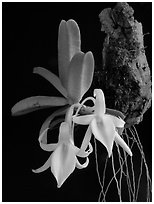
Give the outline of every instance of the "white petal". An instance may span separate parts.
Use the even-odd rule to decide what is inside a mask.
[[[106,148],[108,152],[108,156],[110,157],[112,153],[113,144],[115,135],[115,128],[113,123],[112,120],[104,115],[102,119],[102,120],[99,121],[95,119],[92,120],[91,124],[91,128],[94,135],[96,139],[100,141]]]
[[[47,152],[53,151],[57,148],[57,144],[59,143],[47,144],[40,143],[40,147],[45,151],[49,151]]]
[[[84,164],[80,164],[80,163],[77,159],[76,166],[78,169],[86,168],[88,166],[89,162],[89,158],[87,156],[86,161]]]
[[[89,125],[86,132],[83,140],[79,151],[77,155],[77,156],[84,157],[89,155],[93,150],[91,145],[90,142],[91,137],[92,133],[90,125]],[[90,152],[88,151],[86,151],[86,150],[88,146],[88,144],[90,148]]]
[[[39,168],[35,170],[31,170],[35,173],[40,173],[48,169],[51,165],[51,154],[50,156],[43,166],[42,166]]]
[[[64,182],[74,170],[76,165],[76,160],[77,160],[73,146],[74,145],[63,143],[61,144],[60,144],[58,148],[53,152],[51,160],[51,170],[57,181],[58,186],[57,186],[59,189]]]
[[[59,109],[50,115],[44,122],[40,130],[39,136],[40,135],[38,140],[40,141],[38,142],[44,142],[42,143],[47,144],[47,131],[49,128],[51,122],[55,117],[63,115],[66,113],[67,107],[62,107],[64,108]],[[53,124],[55,124],[55,121],[53,121]],[[52,124],[51,125],[53,128]]]
[[[115,116],[106,114],[106,116],[111,118],[115,126],[116,127],[123,128],[125,124],[125,121],[120,118],[119,118]]]
[[[131,157],[132,155],[132,153],[130,149],[126,143],[125,142],[116,131],[115,134],[115,142],[117,142],[117,144],[121,146]]]
[[[69,124],[66,122],[62,122],[59,129],[59,142],[62,142],[60,143],[65,142],[66,142],[70,141],[71,137],[71,130]]]
[[[125,115],[120,111],[113,109],[106,108],[106,114],[109,114],[114,116],[119,117],[124,120],[125,119]]]
[[[93,115],[84,115],[82,116],[73,116],[73,122],[81,125],[86,125],[90,124],[90,123],[94,117]]]
[[[100,115],[105,114],[106,110],[105,99],[103,91],[100,89],[95,89],[94,92],[94,96],[96,96],[95,107],[95,114],[99,116],[102,116]]]

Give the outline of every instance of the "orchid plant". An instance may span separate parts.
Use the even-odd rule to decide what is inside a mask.
[[[41,148],[45,151],[49,151],[53,152],[43,166],[32,172],[39,173],[51,167],[51,171],[56,179],[58,188],[62,186],[62,185],[76,167],[80,169],[87,167],[89,161],[88,156],[94,150],[90,142],[92,135],[106,147],[109,158],[111,155],[114,141],[118,144],[132,157],[132,153],[130,149],[121,137],[122,132],[124,128],[124,117],[122,113],[118,111],[106,108],[104,95],[102,90],[98,89],[94,89],[94,97],[89,97],[81,101],[84,95],[90,87],[92,82],[94,70],[94,58],[92,52],[83,53],[81,50],[81,40],[79,27],[74,20],[70,20],[66,21],[62,20],[59,26],[58,41],[58,62],[59,78],[54,74],[45,68],[39,67],[34,68],[33,72],[40,75],[49,81],[64,97],[44,96],[35,96],[24,99],[13,106],[12,113],[14,116],[28,113],[38,109],[56,106],[62,106],[62,107],[50,115],[42,125],[39,136],[39,143]],[[74,142],[74,125],[76,124],[88,125],[88,127],[84,137],[80,148],[77,147]],[[59,136],[58,143],[50,144],[47,143],[47,136],[48,130],[53,128],[60,123],[59,130]],[[91,99],[95,106],[90,107],[86,106],[85,102]],[[77,157],[82,157],[86,158],[86,162],[84,164],[80,164]],[[55,119],[55,117],[65,115],[64,119]]]

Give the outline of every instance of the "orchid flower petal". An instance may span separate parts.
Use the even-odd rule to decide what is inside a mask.
[[[66,122],[62,122],[60,126],[59,133],[59,142],[61,143],[69,141],[71,138],[71,133],[69,124]]]
[[[57,147],[58,143],[48,144],[46,144],[40,143],[40,147],[45,151],[52,152],[50,151],[54,151]]]
[[[97,140],[99,140],[106,148],[108,152],[108,156],[110,157],[112,153],[113,144],[115,135],[115,128],[113,123],[112,120],[104,115],[102,120],[100,121],[98,121],[94,118],[91,123],[91,126],[92,132]]]
[[[79,152],[78,151],[77,156],[83,157],[84,156],[87,154],[89,154],[89,151],[86,151],[86,150],[88,146],[88,144],[92,152],[92,150],[93,150],[90,145],[91,145],[90,142],[90,138],[91,140],[92,133],[90,125],[89,125],[85,134],[85,136],[82,142]]]
[[[93,77],[94,67],[94,60],[93,55],[91,52],[87,52],[85,55],[83,52],[79,52],[75,54],[71,61],[69,65],[69,72],[67,90],[68,92],[68,96],[74,100],[72,101],[78,102],[82,99],[83,95],[87,92],[91,85]]]
[[[115,116],[106,114],[106,116],[111,118],[115,126],[116,127],[123,128],[125,124],[125,121],[120,118],[116,117]]]
[[[51,154],[50,156],[43,166],[35,170],[31,170],[35,173],[40,173],[48,169],[51,165]]]
[[[80,32],[79,28],[77,24],[74,20],[70,20],[66,22],[67,21],[62,20],[59,26],[58,43],[58,56],[59,72],[59,76],[63,86],[66,88],[67,87],[67,83],[68,67],[70,62],[72,58],[76,53],[80,51],[81,42],[80,37]]]
[[[63,106],[69,103],[67,101],[65,98],[61,97],[57,97],[43,96],[34,96],[22,100],[17,103],[12,107],[11,111],[13,116],[16,116],[28,113],[42,108],[46,108],[56,106]]]
[[[105,99],[103,91],[100,89],[95,89],[94,92],[94,96],[96,96],[95,105],[95,114],[101,117],[103,113],[104,115],[106,111]]]
[[[131,157],[132,155],[132,153],[130,149],[126,143],[125,142],[116,131],[115,134],[115,142],[117,142],[117,144],[121,146]]]
[[[50,130],[59,123],[63,122],[64,119],[60,118],[60,119],[55,120],[51,123],[50,127],[44,130],[39,137],[39,140],[38,138],[40,145],[40,147],[45,151],[52,151],[56,149],[57,145],[57,143],[53,144],[47,144],[47,132],[49,128]]]
[[[106,108],[106,114],[109,114],[114,116],[119,117],[123,120],[125,119],[125,115],[120,111],[113,109]]]
[[[65,143],[61,143],[57,149],[52,153],[51,164],[51,170],[57,181],[58,186],[57,186],[59,189],[64,182],[74,170],[76,165],[76,157],[75,152],[73,146],[73,145]]]
[[[53,113],[46,119],[41,128],[40,131],[39,136],[40,134],[38,141],[39,139],[40,144],[42,141],[42,143],[47,144],[47,131],[45,130],[49,129],[49,126],[51,122],[55,117],[63,115],[66,113],[67,107],[62,107],[64,108],[59,109]]]
[[[79,169],[86,168],[88,166],[89,162],[89,158],[87,156],[86,161],[84,164],[80,164],[80,162],[78,160],[78,158],[76,162],[76,167]]]
[[[94,117],[93,115],[85,115],[81,116],[73,116],[73,122],[77,124],[84,125],[86,125],[90,124],[90,123]]]
[[[36,67],[33,69],[33,73],[39,74],[40,75],[50,82],[65,98],[67,98],[67,94],[66,90],[62,85],[60,79],[54,74],[48,70],[44,68],[40,67]]]

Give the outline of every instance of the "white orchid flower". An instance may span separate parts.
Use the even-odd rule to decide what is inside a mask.
[[[59,139],[58,143],[54,144],[46,144],[42,143],[42,140],[44,135],[42,134],[39,139],[41,148],[46,151],[54,151],[44,165],[38,169],[34,170],[33,171],[33,172],[38,173],[42,172],[51,167],[51,171],[55,177],[57,181],[57,187],[60,188],[65,181],[69,176],[75,169],[75,167],[80,168],[78,169],[86,168],[89,162],[88,156],[93,150],[91,145],[89,142],[89,150],[85,151],[85,147],[84,142],[82,144],[80,149],[74,145],[73,138],[72,139],[70,124],[67,122],[62,122],[60,126],[59,135]],[[80,164],[80,163],[77,158],[77,156],[84,157],[86,157],[86,161],[84,164]],[[87,131],[86,136],[90,138],[91,132]]]
[[[108,152],[108,156],[110,157],[112,153],[112,150],[114,141],[118,143],[131,157],[132,155],[132,153],[130,149],[124,141],[120,136],[116,128],[123,128],[125,123],[122,119],[109,114],[106,114],[106,107],[104,94],[102,90],[100,89],[95,89],[94,92],[94,96],[96,96],[95,104],[94,109],[94,113],[90,115],[79,116],[75,116],[74,115],[73,120],[75,123],[85,125],[90,124],[89,128],[91,128],[91,130],[96,139],[100,141],[106,148]]]
[[[35,96],[28,98],[22,100],[13,106],[12,110],[12,115],[19,115],[34,111],[38,109],[51,107],[54,106],[63,106],[68,104],[71,105],[79,102],[84,94],[85,94],[90,87],[92,82],[93,75],[94,69],[94,60],[92,52],[83,53],[81,50],[81,45],[80,32],[79,28],[77,24],[74,20],[70,20],[66,21],[62,20],[59,27],[58,44],[58,60],[59,78],[54,74],[46,69],[41,67],[36,67],[33,72],[38,74],[42,76],[50,82],[64,97],[42,96]]]

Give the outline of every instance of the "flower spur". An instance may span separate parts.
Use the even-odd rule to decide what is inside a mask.
[[[125,123],[122,119],[109,114],[106,114],[106,110],[105,99],[103,91],[100,89],[95,89],[94,92],[94,96],[96,96],[96,98],[94,108],[94,113],[89,115],[79,116],[73,116],[73,121],[78,124],[84,125],[88,125],[96,139],[102,143],[106,148],[108,152],[108,156],[110,157],[112,153],[113,143],[114,141],[118,144],[131,156],[132,156],[132,153],[130,149],[118,133],[118,128],[123,128]],[[88,146],[88,141],[87,144]]]

